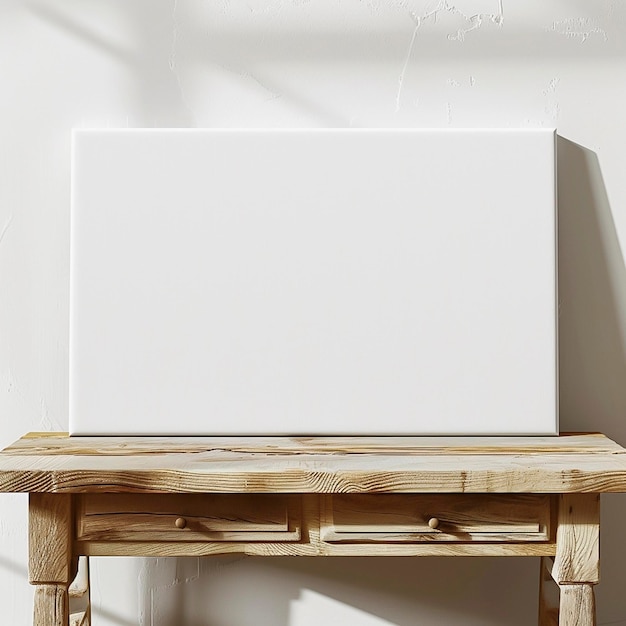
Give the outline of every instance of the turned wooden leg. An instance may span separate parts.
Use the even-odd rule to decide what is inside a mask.
[[[599,510],[600,498],[599,494],[570,494],[560,496],[556,544],[556,556],[551,572],[553,578],[559,586],[560,596],[559,626],[595,626],[596,622],[594,587],[599,581]]]
[[[29,501],[29,582],[36,586],[34,604],[34,626],[69,626],[69,600],[68,587],[76,572],[76,562],[72,557],[72,502],[70,494],[47,494],[31,493]]]
[[[37,584],[35,591],[34,604],[34,620],[33,622],[35,626],[66,626],[68,623],[68,601],[67,588],[60,585]]]

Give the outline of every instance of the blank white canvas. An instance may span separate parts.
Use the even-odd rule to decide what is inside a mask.
[[[71,434],[206,434],[555,434],[557,430],[555,135],[553,130],[93,130],[74,133],[71,245],[70,424]]]

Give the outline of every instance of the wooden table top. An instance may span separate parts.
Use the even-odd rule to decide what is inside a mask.
[[[202,492],[229,493],[487,493],[539,493],[626,492],[626,450],[600,433],[571,433],[553,437],[70,437],[65,433],[30,433],[0,452],[0,492],[39,492],[62,493],[107,492],[185,493]]]

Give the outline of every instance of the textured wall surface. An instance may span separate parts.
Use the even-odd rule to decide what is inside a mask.
[[[557,126],[559,133],[561,422],[563,430],[600,430],[626,445],[626,273],[620,242],[626,238],[626,183],[623,152],[626,141],[626,4],[619,1],[407,0],[0,0],[0,445],[6,445],[28,430],[67,429],[67,377],[70,130],[74,127],[334,126],[507,127]],[[228,557],[209,560],[94,559],[95,626],[257,626],[305,626],[327,622],[364,626],[531,624],[535,618],[538,563],[531,559],[379,559],[260,560]],[[32,592],[26,580],[26,498],[4,495],[0,497],[0,610],[3,623],[28,624]],[[626,497],[603,498],[602,582],[598,589],[599,624],[626,624],[626,597],[623,592],[626,557],[621,521],[626,511]]]

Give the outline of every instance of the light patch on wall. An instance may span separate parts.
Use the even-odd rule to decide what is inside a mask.
[[[289,626],[317,626],[321,624],[348,624],[352,626],[395,626],[393,623],[324,595],[306,589],[301,592],[299,599],[291,601]]]

